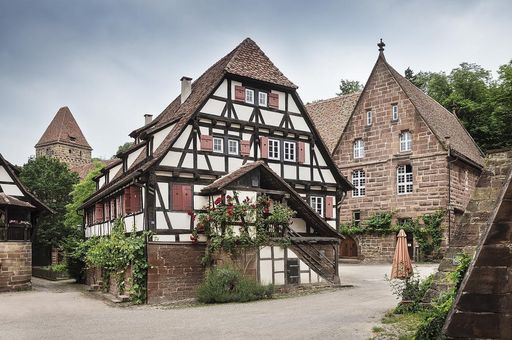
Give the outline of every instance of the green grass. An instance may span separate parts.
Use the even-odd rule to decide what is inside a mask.
[[[374,336],[373,339],[412,339],[416,331],[420,325],[425,315],[425,311],[421,311],[413,313],[395,314],[390,309],[381,320],[382,325],[373,327]]]

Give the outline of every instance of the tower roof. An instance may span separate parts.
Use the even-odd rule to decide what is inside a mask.
[[[73,115],[67,106],[60,108],[38,142],[34,147],[39,147],[52,144],[59,143],[86,148],[92,150],[75,119],[74,119]]]

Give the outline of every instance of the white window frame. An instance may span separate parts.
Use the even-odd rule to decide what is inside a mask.
[[[393,121],[397,121],[398,119],[398,106],[397,104],[393,104],[392,107],[392,119]]]
[[[228,139],[228,143],[227,150],[229,155],[239,155],[239,141],[235,139]]]
[[[364,197],[366,192],[365,187],[366,181],[365,172],[362,170],[356,170],[352,172],[352,183],[354,187],[354,188],[352,193],[353,197]]]
[[[373,114],[371,110],[368,110],[367,113],[367,124],[366,124],[367,126],[371,126],[373,122]]]
[[[356,139],[353,144],[353,158],[355,159],[359,159],[364,158],[365,154],[364,145],[364,141],[361,139]]]
[[[283,144],[283,149],[284,147],[283,154],[284,154],[283,157],[285,161],[290,161],[295,162],[296,160],[296,143],[294,142],[288,141],[284,141]]]
[[[224,151],[224,139],[220,137],[213,137],[212,148],[213,152],[218,153],[223,153]],[[220,145],[220,148],[217,148],[218,145]],[[220,144],[215,142],[219,142],[220,140]]]
[[[250,89],[246,89],[245,92],[245,102],[250,104],[254,104],[254,90]]]
[[[265,92],[258,92],[258,105],[261,106],[267,107],[268,105],[268,94]]]
[[[400,142],[400,152],[407,152],[412,151],[412,135],[410,131],[404,131],[400,133],[400,138],[399,136]]]
[[[397,168],[397,195],[404,195],[408,194],[413,193],[413,169],[411,165],[399,165]]]
[[[280,160],[280,141],[276,139],[269,139],[268,142],[268,157],[269,159]]]
[[[324,197],[320,196],[310,196],[310,206],[322,217],[324,217]]]

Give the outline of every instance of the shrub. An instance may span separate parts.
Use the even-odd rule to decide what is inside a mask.
[[[399,280],[391,281],[392,290],[395,295],[403,301],[409,301],[412,303],[406,304],[401,304],[394,310],[395,314],[402,314],[408,312],[412,312],[420,310],[423,297],[431,285],[433,280],[433,276],[431,275],[421,281],[420,277],[415,273],[413,276],[403,281]]]
[[[67,267],[65,263],[61,263],[57,264],[53,264],[47,267],[51,271],[60,273],[65,272],[67,271]]]
[[[273,286],[264,286],[250,279],[243,276],[240,272],[233,268],[227,267],[221,267],[210,270],[202,284],[199,286],[197,296],[198,301],[206,303],[247,302],[267,298],[271,298],[273,293]]]

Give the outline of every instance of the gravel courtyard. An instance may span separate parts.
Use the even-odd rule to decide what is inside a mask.
[[[371,334],[371,329],[388,309],[396,305],[397,300],[391,293],[390,288],[384,277],[390,270],[390,265],[361,265],[341,264],[342,283],[355,285],[354,287],[304,296],[247,303],[171,309],[163,307],[147,306],[122,308],[114,307],[81,291],[81,286],[58,283],[51,283],[34,278],[34,290],[27,292],[0,294],[0,339],[167,339],[171,338],[202,339],[257,339],[261,338],[284,339],[367,339]],[[416,266],[422,276],[432,273],[438,265],[424,264]]]

